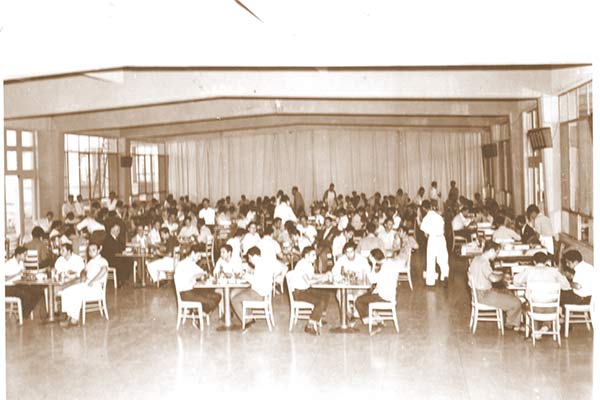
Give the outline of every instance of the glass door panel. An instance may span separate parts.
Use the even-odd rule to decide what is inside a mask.
[[[18,176],[12,175],[7,175],[5,178],[5,200],[6,234],[7,238],[13,237],[17,237],[21,234],[20,217],[20,200],[19,181]]]

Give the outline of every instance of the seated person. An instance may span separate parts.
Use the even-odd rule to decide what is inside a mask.
[[[368,316],[369,304],[375,302],[395,302],[396,298],[396,292],[398,277],[400,270],[397,263],[392,260],[386,260],[383,253],[380,249],[373,249],[367,259],[373,268],[368,281],[375,285],[373,290],[358,297],[355,302],[358,313],[363,324],[368,325]],[[383,322],[376,324],[373,334],[380,332],[383,327]]]
[[[135,246],[137,246],[143,248],[148,247],[150,244],[149,238],[147,236],[145,230],[144,232],[144,227],[141,223],[136,226],[136,234],[131,239],[131,243]]]
[[[317,231],[314,226],[308,224],[308,217],[304,214],[300,216],[298,225],[296,227],[300,235],[298,243],[299,250],[302,252],[305,247],[314,245],[317,235]]]
[[[368,257],[372,250],[377,248],[383,251],[384,245],[383,240],[375,235],[375,231],[376,227],[372,222],[368,223],[366,228],[367,234],[365,237],[361,238],[359,242],[356,250],[363,256]]]
[[[316,250],[311,246],[303,248],[301,260],[297,264],[294,270],[287,274],[288,287],[293,291],[294,300],[308,302],[314,306],[307,324],[305,327],[305,332],[314,335],[318,335],[321,322],[328,305],[330,294],[328,290],[314,289],[310,287],[310,282],[314,275],[314,266],[316,259]]]
[[[159,278],[159,273],[174,272],[175,266],[174,254],[175,248],[179,246],[179,243],[175,237],[170,234],[169,229],[163,226],[160,230],[161,242],[158,247],[158,255],[160,258],[149,263],[148,262],[147,269],[149,274],[153,282],[157,282]]]
[[[337,229],[333,223],[333,220],[329,217],[324,218],[324,225],[323,229],[318,232],[316,240],[317,246],[317,256],[318,260],[317,267],[319,272],[326,272],[330,268],[327,257],[332,251],[332,244],[334,239],[337,235]]]
[[[182,301],[190,301],[202,303],[202,312],[209,315],[217,306],[221,299],[221,295],[213,289],[205,288],[194,288],[197,279],[207,274],[197,263],[200,259],[201,250],[199,245],[195,244],[191,246],[188,256],[177,264],[175,271],[174,278],[176,289],[179,293]]]
[[[462,207],[459,212],[452,220],[452,228],[455,236],[459,236],[464,238],[470,241],[472,233],[473,233],[477,230],[468,227],[475,221],[467,217],[469,210],[467,207]]]
[[[590,304],[591,298],[594,291],[594,282],[595,278],[592,264],[584,262],[581,254],[578,250],[573,249],[566,251],[563,255],[567,268],[566,272],[567,278],[570,278],[572,290],[566,290],[561,292],[561,297],[560,302],[561,306],[568,304],[579,304],[581,305]]]
[[[13,257],[4,263],[5,289],[5,297],[17,297],[21,299],[22,314],[26,317],[34,310],[44,296],[44,290],[43,286],[17,286],[13,284],[13,282],[20,279],[22,274],[25,270],[24,266],[24,262],[27,250],[24,246],[18,246],[15,250]]]
[[[25,244],[24,247],[28,250],[37,250],[39,268],[44,268],[51,265],[52,259],[52,254],[50,250],[48,245],[43,238],[44,238],[44,232],[42,228],[37,226],[32,229],[31,235],[33,239]]]
[[[314,210],[314,217],[315,225],[318,229],[322,227],[324,225],[325,219],[322,213],[323,212],[321,207],[317,206]]]
[[[247,272],[245,278],[251,285],[251,287],[239,291],[232,295],[231,302],[234,313],[241,323],[242,317],[243,301],[247,300],[254,301],[260,301],[272,293],[273,279],[274,271],[271,264],[262,259],[259,247],[251,247],[247,253],[250,267],[252,268],[253,273]],[[246,329],[254,322],[246,323]]]
[[[109,234],[107,235],[102,243],[102,257],[107,260],[109,266],[114,268],[117,270],[118,282],[119,287],[122,287],[123,282],[127,282],[133,271],[133,262],[129,259],[122,257],[118,257],[117,254],[122,253],[125,249],[125,245],[118,240],[119,235],[121,230],[120,225],[115,223],[114,225],[109,228]]]
[[[268,226],[265,230],[265,234],[258,244],[257,246],[261,252],[261,257],[267,262],[271,263],[274,270],[274,277],[275,283],[279,284],[281,292],[283,292],[283,281],[288,270],[288,265],[282,261],[284,258],[280,244],[272,238],[272,228]]]
[[[241,247],[242,255],[246,255],[247,251],[252,247],[257,246],[261,239],[260,235],[257,232],[257,227],[256,222],[250,221],[247,225],[247,232],[243,237],[241,241]]]
[[[149,236],[150,244],[154,246],[159,245],[161,241],[160,228],[161,230],[161,224],[160,220],[156,220],[153,224],[152,228],[149,233]]]
[[[222,273],[229,274],[240,273],[244,270],[242,262],[240,258],[235,258],[232,256],[233,250],[231,246],[227,244],[221,246],[220,251],[220,256],[215,265],[213,272],[216,277]]]
[[[184,218],[184,224],[180,230],[178,236],[178,240],[181,242],[191,242],[196,241],[200,234],[196,226],[192,225],[192,217],[188,216]]]
[[[71,243],[62,243],[60,247],[60,257],[56,261],[54,267],[57,274],[71,275],[75,275],[79,276],[85,268],[85,263],[82,257],[77,254],[73,253],[73,248]]]
[[[561,291],[571,290],[571,286],[565,276],[560,273],[557,268],[552,267],[552,258],[543,252],[538,252],[534,254],[533,259],[535,266],[526,268],[521,272],[513,277],[513,281],[516,285],[528,287],[530,285],[538,283],[557,283],[561,286]],[[550,322],[545,322],[540,329],[541,332],[547,332],[550,327]],[[534,301],[541,302],[549,300],[548,298],[544,299],[543,294],[538,294]],[[534,308],[534,312],[552,312],[552,310],[544,308],[538,309]],[[541,333],[536,333],[536,339],[541,339]]]
[[[176,218],[176,213],[172,212],[168,214],[168,220],[164,222],[163,223],[161,227],[166,227],[169,231],[171,235],[177,235],[177,233],[179,229],[179,225]]]
[[[343,231],[348,227],[349,223],[349,219],[344,208],[341,208],[337,210],[336,215],[338,219],[337,227],[338,231]]]
[[[487,223],[492,224],[494,220],[493,216],[491,215],[486,207],[483,207],[479,209],[478,210],[476,214],[475,221],[477,223]]]
[[[499,245],[492,241],[486,241],[483,249],[483,253],[472,260],[468,270],[468,274],[471,279],[477,294],[480,303],[499,308],[506,312],[506,323],[507,327],[516,331],[525,331],[521,324],[521,301],[514,295],[492,287],[492,283],[501,281],[503,278],[503,271],[493,271],[492,267],[490,262],[496,258],[499,249]]]
[[[108,263],[106,259],[101,256],[102,247],[96,243],[92,242],[88,247],[88,253],[90,258],[85,267],[82,273],[80,281],[69,286],[62,290],[61,294],[62,300],[62,309],[67,315],[67,319],[59,324],[63,327],[69,327],[78,325],[80,313],[81,313],[82,303],[86,297],[92,296],[101,295],[103,289],[102,284],[102,280],[107,273]]]
[[[339,234],[333,239],[332,248],[332,254],[335,260],[336,259],[342,256],[344,252],[344,246],[348,243],[353,243],[353,236],[354,232],[352,227],[348,227],[344,230],[339,232]]]
[[[492,236],[492,240],[497,243],[501,244],[502,243],[512,242],[521,240],[521,236],[516,232],[508,226],[509,220],[504,216],[497,216],[496,220],[498,224],[498,228],[494,232]]]
[[[534,229],[528,224],[525,215],[520,215],[516,217],[515,222],[518,234],[520,234],[522,243],[533,245],[534,244],[539,244],[538,236]]]
[[[214,241],[214,238],[212,233],[210,229],[205,223],[204,219],[199,219],[197,223],[199,232],[197,239],[201,249],[204,250],[206,249],[206,244],[207,244]]]
[[[238,258],[241,260],[242,253],[241,252],[241,243],[242,237],[246,234],[246,230],[242,229],[243,228],[238,228],[235,232],[233,237],[227,240],[226,244],[230,245],[232,248],[232,257],[234,258]]]
[[[218,215],[216,217],[216,221],[217,225],[226,227],[231,226],[232,222],[230,214],[228,210],[225,206],[220,206],[219,209]]]
[[[528,207],[526,211],[527,217],[531,224],[533,228],[539,236],[540,243],[547,249],[550,254],[554,254],[554,244],[552,224],[550,218],[542,214],[539,209],[536,205],[533,204]]]
[[[384,245],[382,249],[385,255],[389,257],[393,254],[395,250],[399,250],[400,245],[400,241],[396,231],[392,229],[393,227],[393,219],[387,218],[384,223],[384,231],[379,234],[378,236],[382,241]]]
[[[366,258],[359,254],[356,254],[356,246],[353,241],[349,240],[343,247],[343,255],[337,259],[332,270],[333,280],[338,281],[344,278],[344,275],[353,274],[360,280],[368,276],[371,271],[370,266]],[[366,290],[360,289],[354,289],[352,290],[348,290],[348,300],[349,302],[366,292]],[[339,303],[340,300],[340,294],[339,292],[335,295]]]

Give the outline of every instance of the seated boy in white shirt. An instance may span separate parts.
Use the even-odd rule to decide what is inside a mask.
[[[572,290],[561,291],[560,303],[562,307],[567,304],[579,304],[581,305],[590,304],[591,297],[595,289],[594,284],[595,280],[594,271],[594,267],[583,260],[581,253],[578,250],[572,249],[567,251],[563,254],[567,267],[566,276],[571,279],[571,286]]]
[[[14,257],[13,257],[4,263],[5,287],[5,297],[17,297],[21,299],[22,314],[27,317],[36,307],[44,296],[44,291],[42,286],[15,286],[12,282],[21,278],[22,273],[25,271],[24,262],[27,250],[24,246],[18,246],[15,250]]]

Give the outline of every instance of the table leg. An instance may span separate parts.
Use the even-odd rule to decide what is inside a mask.
[[[145,272],[145,257],[143,254],[140,258],[141,265],[140,266],[140,270],[142,275],[141,278],[141,286],[144,287],[146,286],[145,277],[146,273]]]
[[[48,322],[51,323],[55,321],[54,318],[54,285],[50,284],[48,286],[48,298],[49,296],[48,303],[49,308],[48,313]]]
[[[232,325],[231,320],[231,291],[230,287],[226,286],[223,289],[224,314],[225,321],[223,325],[217,328],[218,331],[231,330],[237,330],[241,327],[236,327]]]
[[[347,325],[347,288],[340,288],[340,294],[341,292],[340,298],[342,314],[340,318],[341,322],[339,327],[333,328],[332,327],[331,332],[336,333],[353,333],[357,330]]]

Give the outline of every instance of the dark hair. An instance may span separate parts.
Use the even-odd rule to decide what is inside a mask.
[[[59,246],[62,248],[64,247],[65,248],[69,251],[72,252],[73,250],[72,244],[70,243],[63,243]]]
[[[528,216],[532,214],[533,213],[538,213],[539,215],[540,211],[539,209],[536,205],[532,204],[533,205],[528,206],[526,212],[526,213]]]
[[[575,249],[571,249],[571,250],[566,251],[563,255],[564,260],[578,263],[582,261],[583,259],[581,254],[579,251]]]
[[[344,245],[343,250],[344,254],[348,249],[356,249],[356,245],[353,241],[349,241]]]
[[[424,209],[428,210],[431,209],[431,202],[428,200],[423,200],[421,207]]]
[[[15,256],[18,255],[23,254],[27,252],[27,248],[23,246],[17,246],[15,250]]]
[[[190,247],[188,255],[189,254],[194,253],[198,253],[202,251],[201,246],[199,244],[195,244]]]
[[[232,246],[227,244],[225,244],[220,247],[221,250],[224,249],[228,252],[230,252],[230,254],[233,250]]]
[[[521,226],[525,225],[526,221],[526,219],[524,215],[518,215],[515,220],[516,224],[520,226]]]
[[[375,231],[376,227],[374,223],[370,222],[366,224],[366,229],[368,233],[375,233]]]
[[[498,251],[500,247],[500,245],[490,240],[486,241],[484,246],[483,249],[483,253],[488,252],[486,251],[493,250]]]
[[[378,248],[374,248],[376,249],[371,250],[370,254],[376,261],[380,261],[384,259],[385,257],[383,251]]]
[[[301,257],[303,258],[307,256],[311,251],[315,251],[315,248],[312,246],[307,246],[302,250]]]
[[[274,232],[273,228],[271,227],[273,226],[267,226],[264,230],[264,235],[272,235]]]
[[[247,255],[248,257],[255,256],[259,256],[261,255],[261,251],[260,250],[257,246],[253,246],[247,251]]]
[[[498,215],[497,217],[496,215],[495,221],[494,221],[496,225],[501,226],[499,225],[504,225],[506,220],[506,217],[502,215]]]
[[[547,254],[543,252],[536,252],[533,256],[533,260],[535,264],[544,264],[549,258]]]
[[[41,227],[37,226],[35,226],[32,230],[31,234],[33,238],[40,238],[44,235],[44,231]]]
[[[166,227],[161,227],[159,231],[159,233],[165,233],[170,234],[169,229]]]

